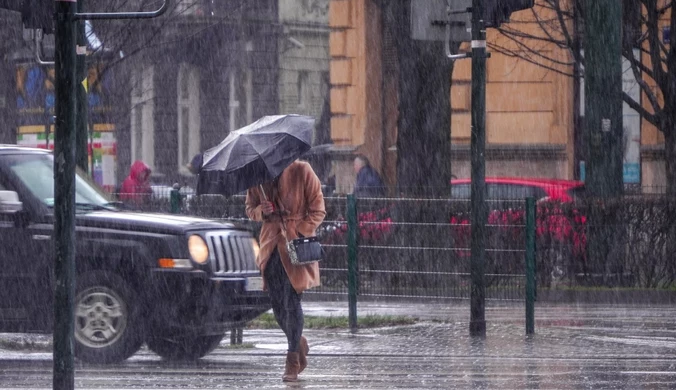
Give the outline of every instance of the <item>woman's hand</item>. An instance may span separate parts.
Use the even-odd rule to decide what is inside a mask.
[[[262,201],[261,204],[261,209],[263,216],[267,217],[271,215],[275,210],[274,204],[272,202],[268,201]]]

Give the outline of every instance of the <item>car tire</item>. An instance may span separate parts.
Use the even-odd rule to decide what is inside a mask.
[[[122,278],[115,274],[102,271],[97,271],[84,274],[78,277],[77,288],[75,299],[75,320],[74,329],[75,353],[77,358],[83,361],[93,363],[113,363],[123,361],[138,351],[142,345],[143,339],[142,324],[140,312],[140,306],[137,301],[137,295],[133,290]]]
[[[224,334],[220,335],[196,336],[178,338],[148,337],[147,342],[148,348],[160,356],[164,359],[174,361],[190,361],[200,359],[217,348],[224,336]]]

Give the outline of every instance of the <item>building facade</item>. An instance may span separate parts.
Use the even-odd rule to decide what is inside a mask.
[[[493,29],[487,29],[487,42],[491,57],[487,60],[486,111],[486,175],[497,176],[543,177],[569,179],[585,178],[581,118],[584,114],[584,86],[572,77],[574,60],[569,49],[548,41],[562,38],[557,36],[540,39],[511,39]],[[331,0],[330,8],[331,100],[331,136],[334,143],[347,150],[367,155],[389,184],[396,183],[396,149],[398,89],[396,57],[393,53],[393,43],[383,27],[382,2],[374,0]],[[625,162],[625,183],[647,187],[664,185],[663,136],[625,104],[624,121],[626,143]],[[456,177],[470,177],[471,85],[471,59],[455,61],[450,94],[451,116],[451,170]],[[513,13],[511,27],[533,37],[543,34],[533,13],[529,10]],[[340,176],[336,180],[347,190],[354,179],[349,158],[338,159]],[[630,72],[625,72],[624,91],[642,102]],[[557,20],[551,7],[535,6],[539,20]],[[535,61],[528,61],[529,50],[543,54]],[[469,51],[468,44],[464,44],[460,50]]]
[[[196,154],[218,144],[232,131],[249,123],[260,117],[278,112],[278,43],[282,31],[278,21],[277,1],[269,0],[250,2],[219,2],[194,0],[184,1],[177,4],[184,9],[176,12],[175,25],[164,32],[167,43],[148,50],[130,67],[129,108],[129,127],[118,132],[120,149],[119,167],[127,167],[135,160],[143,160],[153,168],[158,182],[188,184],[194,181],[186,166]]]
[[[279,0],[279,22],[284,30],[279,47],[279,95],[280,113],[294,113],[312,116],[316,118],[321,117],[325,99],[328,94],[329,80],[328,74],[329,66],[329,29],[328,24],[329,0]]]
[[[159,184],[192,184],[194,179],[185,166],[194,155],[219,143],[230,131],[245,125],[261,116],[279,113],[279,42],[283,32],[279,23],[278,0],[239,1],[181,0],[173,4],[168,12],[160,18],[132,23],[94,23],[89,36],[96,34],[97,46],[90,43],[88,65],[90,149],[95,177],[112,190],[125,178],[133,161],[142,160],[153,169],[153,181]],[[0,11],[3,18],[16,19],[16,23],[1,24],[3,36],[16,36],[14,45],[3,45],[3,78],[7,79],[0,89],[0,117],[7,118],[2,133],[2,141],[48,148],[53,135],[53,127],[47,121],[53,114],[53,67],[37,64],[30,45],[21,39],[22,31],[20,16]]]

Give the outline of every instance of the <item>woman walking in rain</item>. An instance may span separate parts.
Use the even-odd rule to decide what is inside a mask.
[[[288,241],[301,236],[313,236],[317,227],[321,224],[326,214],[324,200],[319,179],[309,164],[301,161],[294,161],[273,181],[248,189],[246,197],[246,213],[251,220],[264,222],[259,236],[260,244],[260,251],[256,261],[264,280],[264,288],[268,291],[277,323],[286,335],[288,346],[285,369],[282,379],[286,382],[298,382],[298,375],[307,367],[308,342],[302,334],[304,322],[301,300],[303,291],[320,285],[319,267],[317,262],[301,265],[292,265],[286,247],[286,241],[282,229],[285,229]]]

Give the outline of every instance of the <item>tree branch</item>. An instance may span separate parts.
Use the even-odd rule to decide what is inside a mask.
[[[649,101],[655,114],[652,114],[645,109],[640,103],[635,101],[625,92],[623,92],[623,100],[631,107],[656,126],[661,122],[660,116],[661,116],[662,109],[659,105],[659,101],[653,91],[648,84],[642,77],[639,67],[644,65],[633,57],[633,52],[629,53],[625,53],[625,58],[629,58],[630,65],[635,79],[641,90],[645,95]]]
[[[499,46],[489,44],[489,48],[490,48],[498,52],[513,58],[518,58],[523,60],[534,65],[541,67],[547,70],[555,72],[555,73],[571,77],[573,76],[573,73],[568,73],[554,67],[549,66],[545,65],[541,62],[534,60],[529,57],[525,57],[517,52],[511,51]]]
[[[647,11],[646,10],[647,18],[646,27],[648,31],[648,35],[651,37],[648,42],[650,53],[649,52],[652,67],[653,69],[653,77],[659,87],[662,88],[665,86],[666,78],[667,76],[661,65],[662,61],[661,51],[659,45],[659,33],[658,22],[659,14],[657,8],[657,0],[643,0],[645,3]]]
[[[657,115],[652,114],[632,98],[625,91],[622,94],[623,101],[629,105],[633,109],[643,118],[655,126],[659,128],[660,126],[660,121]]]

